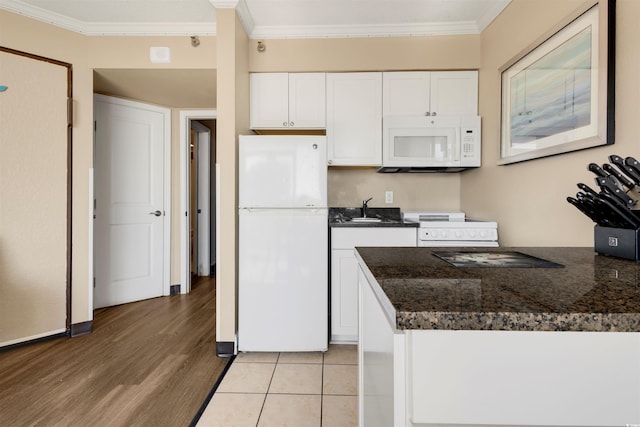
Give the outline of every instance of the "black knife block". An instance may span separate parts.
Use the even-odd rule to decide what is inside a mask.
[[[598,254],[633,260],[640,263],[640,229],[626,229],[600,226],[596,225],[594,231],[594,244],[595,250]]]

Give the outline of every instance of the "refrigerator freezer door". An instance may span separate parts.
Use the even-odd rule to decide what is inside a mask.
[[[252,209],[239,211],[239,272],[238,347],[240,351],[325,351],[328,347],[328,248],[327,209],[270,210]]]
[[[239,149],[239,207],[327,207],[327,199],[326,136],[251,136],[240,136]]]

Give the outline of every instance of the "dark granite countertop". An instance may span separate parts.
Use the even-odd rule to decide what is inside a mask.
[[[367,217],[379,220],[379,222],[357,222],[352,219],[362,217],[361,208],[337,207],[333,207],[329,209],[329,227],[336,227],[407,227],[416,228],[420,225],[416,222],[411,222],[403,220],[400,208],[382,208],[372,207],[367,210]]]
[[[494,330],[525,331],[573,331],[640,332],[640,265],[633,261],[597,255],[592,248],[368,248],[356,248],[358,258],[365,263],[379,287],[375,290],[396,329]],[[563,268],[527,268],[499,267],[479,268],[455,267],[434,255],[433,251],[453,251],[485,252],[516,251],[561,264]]]

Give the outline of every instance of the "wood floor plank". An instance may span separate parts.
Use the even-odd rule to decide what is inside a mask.
[[[229,360],[215,356],[215,279],[202,277],[189,294],[158,298],[97,310],[94,315],[94,331],[90,334],[74,338],[60,338],[0,352],[0,426],[172,426],[188,426]]]

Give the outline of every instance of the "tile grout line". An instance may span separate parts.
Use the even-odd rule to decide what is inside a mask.
[[[269,394],[269,390],[271,386],[271,384],[275,375],[275,373],[280,357],[280,353],[278,353],[278,357],[277,357],[275,362],[274,367],[264,398],[256,423],[256,427],[258,427],[263,410],[266,403],[266,400]]]
[[[322,365],[321,380],[320,401],[320,427],[322,427],[323,423],[323,414],[324,394],[324,375],[325,369],[324,371],[325,363],[325,356],[326,352],[322,352]]]

